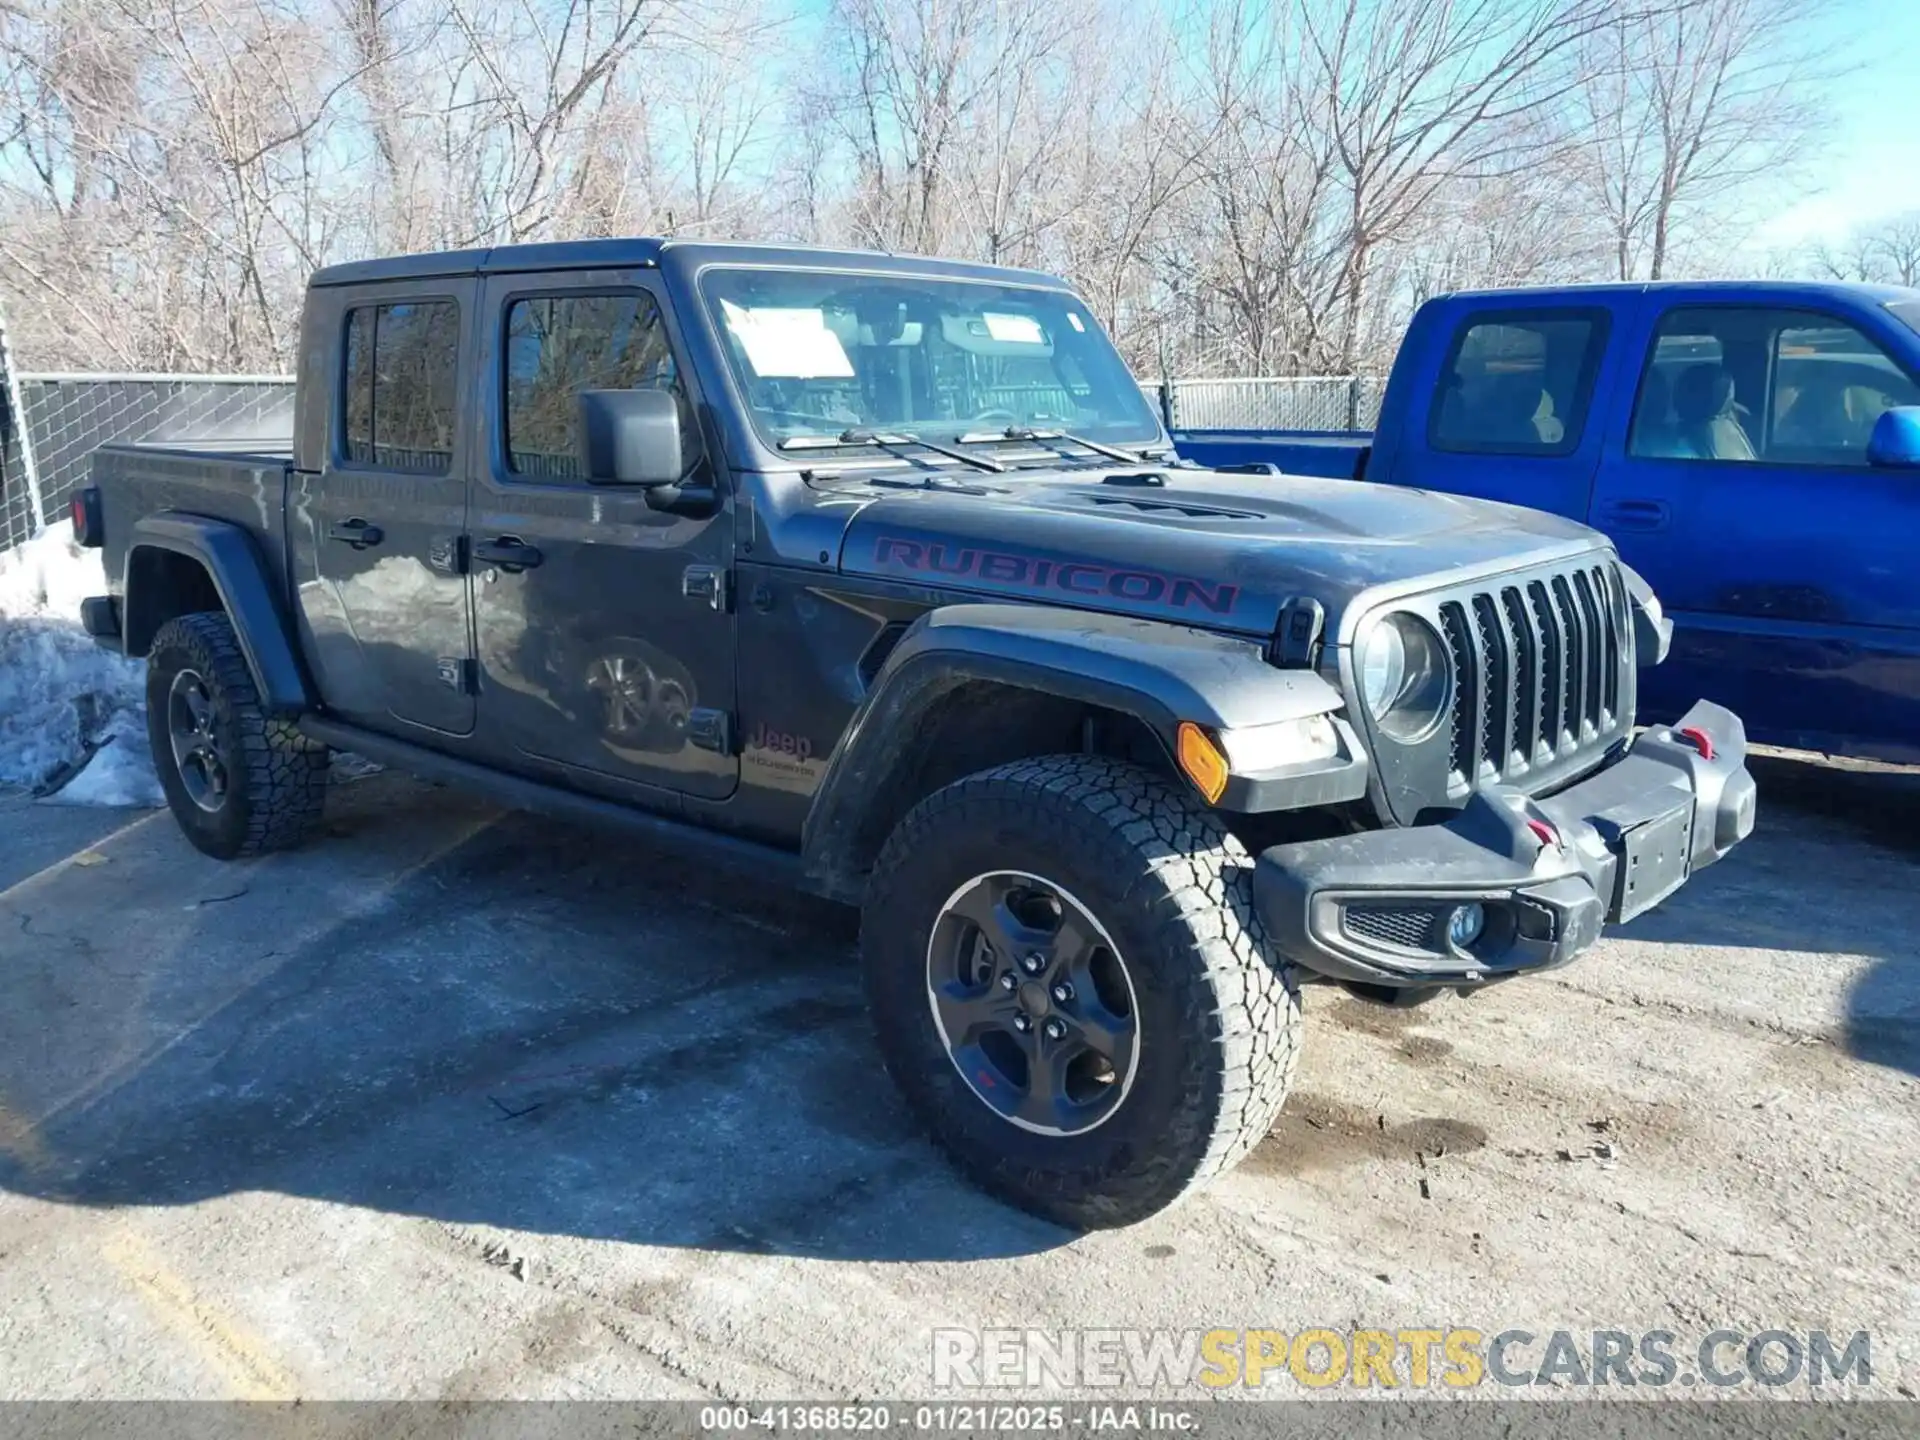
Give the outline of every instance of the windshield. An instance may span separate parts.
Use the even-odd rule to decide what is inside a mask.
[[[1889,303],[1887,307],[1889,311],[1915,331],[1920,334],[1920,300],[1903,300]]]
[[[700,280],[707,312],[760,434],[771,443],[865,431],[949,442],[1014,430],[1057,430],[1108,442],[1152,443],[1160,438],[1154,413],[1108,338],[1078,300],[1065,292],[968,281],[834,272],[715,268]]]

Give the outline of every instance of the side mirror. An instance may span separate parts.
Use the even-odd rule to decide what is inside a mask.
[[[1898,469],[1920,469],[1920,406],[1890,408],[1881,414],[1871,435],[1867,451],[1869,463],[1876,467]]]
[[[679,485],[684,475],[679,406],[675,395],[665,390],[643,389],[583,390],[578,397],[578,457],[583,475],[592,483],[658,487]]]

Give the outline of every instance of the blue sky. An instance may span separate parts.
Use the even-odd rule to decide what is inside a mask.
[[[1757,231],[1751,243],[1761,250],[1841,237],[1856,225],[1899,212],[1920,209],[1920,0],[1839,0],[1830,14],[1809,27],[1809,45],[1830,45],[1858,67],[1835,85],[1835,128],[1830,146],[1810,170],[1799,197]]]

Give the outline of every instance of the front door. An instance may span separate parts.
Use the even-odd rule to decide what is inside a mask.
[[[478,287],[474,281],[436,280],[402,296],[389,284],[342,297],[337,338],[327,349],[341,383],[332,401],[327,456],[322,473],[297,476],[288,511],[305,642],[330,712],[366,727],[404,735],[410,726],[447,735],[467,735],[475,724],[468,587],[459,562],[467,499],[466,419],[458,380]]]
[[[577,397],[582,390],[649,386],[672,390],[681,400],[683,447],[691,476],[714,465],[701,438],[688,375],[679,363],[659,294],[625,274],[584,274],[561,285],[505,274],[485,281],[482,361],[490,430],[475,485],[468,533],[480,693],[479,744],[490,756],[576,786],[618,793],[637,787],[717,799],[732,793],[739,775],[730,734],[734,691],[733,631],[725,576],[731,561],[731,496],[712,515],[686,516],[653,510],[643,489],[588,482],[576,458]]]
[[[1648,719],[1671,718],[1695,698],[1715,699],[1745,716],[1756,737],[1787,745],[1865,753],[1920,749],[1920,584],[1914,577],[1911,537],[1920,531],[1920,485],[1913,473],[1869,467],[1867,440],[1885,408],[1920,403],[1920,384],[1862,327],[1829,313],[1785,308],[1677,303],[1652,311],[1631,421],[1596,486],[1590,523],[1612,535],[1624,559],[1646,577],[1676,623],[1674,651],[1669,663],[1641,674],[1642,711]]]

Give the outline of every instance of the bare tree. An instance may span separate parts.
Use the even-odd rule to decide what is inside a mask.
[[[1795,268],[1835,280],[1920,287],[1920,211],[1911,211],[1858,227],[1840,240],[1821,240],[1807,247]]]
[[[1826,0],[1687,0],[1684,4],[1622,8],[1584,36],[1577,52],[1576,126],[1580,141],[1574,152],[1591,207],[1603,217],[1611,233],[1615,277],[1662,279],[1690,229],[1709,216],[1725,219],[1725,201],[1752,199],[1790,174],[1821,134],[1825,108],[1820,84],[1834,75],[1834,58],[1807,39]]]
[[[968,256],[1059,271],[1077,283],[1140,372],[1366,372],[1382,364],[1410,306],[1444,287],[1668,269],[1691,231],[1740,211],[1792,152],[1773,143],[1784,116],[1818,120],[1821,70],[1764,33],[1802,0],[1183,0],[1179,9],[1085,0],[737,0],[0,0],[0,274],[23,350],[61,366],[265,369],[290,361],[301,285],[312,266],[374,254],[585,235],[652,233],[781,237]],[[1849,242],[1848,271],[1911,278],[1912,225]]]
[[[837,137],[851,159],[853,186],[847,211],[851,239],[881,248],[973,254],[1005,262],[1033,261],[1046,252],[1053,231],[1087,200],[1064,180],[1075,168],[1076,138],[1103,132],[1109,118],[1095,83],[1123,10],[1105,0],[835,0],[830,44],[841,57],[839,72],[816,92],[816,102],[835,117]]]
[[[672,233],[749,234],[764,231],[777,223],[774,200],[761,180],[776,163],[774,132],[788,77],[777,59],[793,33],[793,16],[756,0],[717,0],[688,14],[669,63],[660,64],[646,89],[655,118],[648,137],[661,172],[655,179],[656,203]]]
[[[1911,211],[1867,227],[1864,233],[1872,272],[1867,278],[1880,282],[1912,287],[1920,286],[1920,211]]]
[[[1338,364],[1343,374],[1352,369],[1364,346],[1377,253],[1416,226],[1433,201],[1453,182],[1522,171],[1551,157],[1559,140],[1551,122],[1572,85],[1567,58],[1614,17],[1622,0],[1302,0],[1302,31],[1308,56],[1303,120],[1326,134],[1336,164],[1345,244]]]
[[[1169,246],[1170,284],[1189,276],[1193,292],[1186,298],[1204,365],[1286,375],[1333,364],[1339,341],[1328,329],[1340,269],[1341,237],[1327,224],[1338,161],[1330,135],[1304,122],[1303,43],[1285,15],[1253,0],[1234,0],[1216,10],[1193,69],[1195,93],[1189,104],[1186,142],[1195,176],[1193,250]]]
[[[845,103],[834,107],[855,163],[852,223],[858,241],[880,248],[929,252],[948,248],[950,167],[980,98],[982,81],[976,56],[994,19],[994,0],[923,0],[899,5],[889,0],[833,0],[831,19],[848,68]]]
[[[155,355],[169,363],[231,368],[284,350],[290,297],[314,256],[312,194],[302,186],[314,173],[328,111],[341,82],[327,83],[323,39],[297,8],[271,0],[96,0],[88,5],[45,0],[7,33],[27,118],[14,149],[35,181],[0,232],[0,263],[27,293],[61,308],[72,336],[119,360]]]

